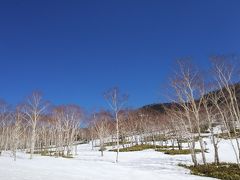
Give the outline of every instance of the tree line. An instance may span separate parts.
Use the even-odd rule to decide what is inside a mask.
[[[215,163],[220,163],[220,159],[218,151],[219,147],[219,143],[222,138],[221,134],[225,134],[229,139],[233,149],[236,160],[240,168],[240,144],[239,140],[240,116],[239,101],[240,103],[239,66],[237,65],[240,61],[231,57],[225,56],[216,56],[211,58],[211,67],[208,71],[203,73],[191,60],[187,59],[179,60],[177,64],[176,71],[171,76],[169,82],[169,103],[161,105],[161,109],[150,106],[137,109],[131,109],[126,106],[128,96],[120,92],[119,88],[115,87],[110,89],[104,93],[103,97],[109,108],[99,110],[88,115],[77,105],[65,105],[53,107],[49,102],[45,101],[40,92],[34,92],[21,104],[13,108],[3,101],[0,104],[0,152],[5,151],[11,151],[15,160],[17,151],[22,150],[26,151],[30,154],[30,158],[33,158],[34,153],[41,152],[53,153],[55,157],[67,157],[77,154],[77,144],[84,140],[91,143],[93,148],[96,146],[100,146],[101,155],[104,155],[105,146],[111,146],[117,150],[116,161],[119,162],[119,152],[120,148],[142,144],[150,144],[156,147],[157,145],[166,146],[171,146],[180,150],[183,148],[183,144],[187,144],[191,154],[193,164],[197,166],[199,162],[196,155],[196,144],[199,144],[201,152],[201,162],[207,163],[206,154],[206,149],[204,139],[204,133],[210,134],[212,145],[214,149],[214,155]]]
[[[180,151],[183,147],[183,144],[187,144],[191,154],[193,164],[196,166],[201,162],[207,165],[206,152],[206,145],[204,139],[204,134],[211,138],[211,143],[214,150],[214,160],[216,164],[220,164],[219,149],[219,143],[223,137],[228,138],[231,144],[237,164],[240,167],[239,161],[240,157],[240,94],[240,64],[240,60],[230,56],[213,56],[210,60],[211,67],[203,73],[190,59],[183,59],[178,61],[177,69],[171,77],[169,81],[170,88],[169,103],[159,105],[156,109],[153,105],[138,109],[134,109],[120,108],[117,114],[117,120],[114,115],[116,111],[112,111],[103,110],[94,115],[88,129],[91,139],[100,139],[100,149],[103,155],[104,146],[111,144],[116,147],[119,154],[119,142],[122,147],[143,144],[151,144],[155,146],[160,143],[161,147],[170,143],[173,149],[177,146]],[[196,144],[200,145],[201,161],[199,162],[197,158]]]
[[[41,152],[45,152],[51,150],[51,148],[54,148],[55,156],[69,156],[74,153],[73,146],[74,148],[74,144],[78,139],[78,133],[83,116],[83,110],[79,106],[75,105],[63,105],[54,107],[50,107],[50,103],[44,100],[40,92],[33,92],[30,96],[26,98],[25,102],[19,105],[14,108],[10,107],[6,102],[2,101],[0,104],[0,139],[1,137],[0,146],[0,153],[3,151],[11,151],[15,160],[16,160],[16,156],[17,150],[26,150],[30,155],[30,159],[34,158],[33,157],[34,153]]]

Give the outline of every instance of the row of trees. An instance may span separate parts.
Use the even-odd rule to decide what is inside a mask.
[[[123,146],[143,143],[150,143],[156,146],[156,141],[162,144],[172,142],[172,148],[176,143],[178,148],[182,150],[182,142],[187,143],[191,153],[192,160],[195,166],[199,164],[196,154],[196,143],[200,145],[202,161],[205,165],[207,163],[205,142],[203,140],[203,132],[210,134],[215,154],[214,155],[215,163],[220,163],[218,150],[220,139],[220,133],[224,132],[229,138],[236,157],[236,161],[239,165],[240,152],[239,139],[240,117],[239,103],[240,103],[239,66],[235,63],[239,63],[239,59],[231,59],[225,56],[220,56],[211,58],[212,68],[207,72],[208,78],[204,77],[203,73],[188,60],[185,59],[178,62],[178,68],[175,74],[171,79],[171,94],[170,98],[171,102],[167,104],[163,104],[157,108],[147,107],[135,110],[123,109],[123,106],[115,105],[115,103],[123,105],[123,97],[115,88],[110,91],[111,98],[107,98],[112,111],[103,111],[97,114],[94,113],[93,123],[90,123],[89,129],[92,139],[99,139],[102,152],[104,148],[104,141],[108,141],[116,142],[117,152],[117,161],[119,150],[119,141]],[[110,135],[114,138],[109,139]]]
[[[73,147],[75,143],[78,139],[78,133],[83,115],[83,111],[79,106],[73,105],[65,105],[54,107],[50,106],[48,102],[43,99],[41,93],[37,92],[33,92],[25,101],[25,102],[19,105],[14,109],[9,106],[8,104],[3,101],[0,104],[0,153],[3,151],[11,151],[15,160],[16,160],[16,153],[18,149],[26,150],[30,155],[30,159],[32,159],[34,153],[48,153],[53,150],[55,156],[70,156],[73,152]]]
[[[203,138],[203,132],[208,132],[211,137],[214,150],[214,158],[216,163],[220,163],[220,158],[218,152],[218,146],[221,139],[220,132],[225,132],[230,140],[239,168],[240,156],[240,144],[239,139],[240,117],[239,103],[240,101],[240,91],[239,78],[239,66],[233,64],[240,61],[237,59],[230,59],[225,56],[218,56],[211,59],[212,67],[207,73],[208,77],[204,77],[203,73],[188,60],[180,60],[175,74],[171,78],[170,103],[162,104],[155,108],[149,106],[138,109],[129,109],[125,107],[128,97],[120,92],[118,88],[112,88],[104,94],[104,98],[109,106],[108,110],[102,110],[92,113],[89,119],[88,126],[81,129],[81,124],[84,115],[82,109],[76,105],[65,105],[54,107],[42,98],[41,94],[37,92],[32,93],[23,104],[19,105],[14,109],[2,101],[0,104],[0,152],[4,151],[11,150],[15,159],[17,150],[21,149],[28,150],[30,154],[30,159],[37,152],[53,151],[55,156],[69,156],[74,153],[74,146],[76,155],[77,151],[76,147],[78,139],[85,139],[92,142],[93,147],[95,141],[99,142],[102,157],[106,144],[112,144],[117,151],[116,162],[119,160],[119,148],[139,144],[165,145],[170,143],[173,149],[176,144],[181,151],[183,142],[188,144],[194,165],[199,164],[196,154],[196,143],[200,145],[202,161],[205,165],[207,161],[205,154],[206,149]]]
[[[240,168],[239,161],[240,155],[239,136],[240,114],[239,115],[240,100],[240,96],[239,92],[240,88],[239,84],[234,84],[239,81],[239,66],[233,66],[236,61],[231,63],[231,60],[226,57],[223,56],[219,57],[214,57],[211,62],[212,62],[213,66],[211,75],[214,79],[204,79],[201,75],[200,71],[185,63],[180,63],[179,65],[180,69],[172,81],[172,86],[175,93],[175,103],[172,107],[167,109],[167,113],[173,124],[176,124],[179,130],[175,130],[177,135],[187,138],[189,146],[191,150],[192,160],[195,166],[198,164],[196,156],[195,146],[196,136],[200,145],[202,157],[202,161],[205,165],[206,163],[205,149],[202,136],[203,129],[207,127],[211,134],[212,142],[215,152],[215,162],[219,164],[218,146],[219,140],[219,132],[216,131],[215,125],[218,124],[222,127],[229,137],[233,149],[236,157],[236,161]],[[234,138],[237,146],[234,145],[233,140]],[[205,81],[209,80],[211,84],[210,85]],[[183,131],[185,134],[181,135]]]

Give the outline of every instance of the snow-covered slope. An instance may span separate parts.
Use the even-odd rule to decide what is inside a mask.
[[[151,150],[136,152],[120,153],[120,161],[117,165],[114,161],[116,153],[112,152],[105,152],[105,157],[100,157],[100,152],[96,150],[92,152],[90,145],[79,145],[79,155],[73,159],[68,159],[49,157],[36,156],[32,161],[27,158],[30,156],[23,153],[18,153],[18,158],[16,162],[6,153],[0,157],[0,180],[114,180],[176,180],[193,180],[212,179],[210,178],[201,177],[190,175],[188,170],[177,166],[178,163],[191,163],[190,156],[173,156],[165,155],[162,153]]]

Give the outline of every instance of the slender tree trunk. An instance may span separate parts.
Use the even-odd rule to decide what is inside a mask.
[[[215,152],[214,158],[215,156],[214,160],[217,165],[220,163],[218,151],[218,148],[216,144],[214,144],[214,154]]]
[[[172,141],[172,149],[174,150],[175,149],[174,144],[175,146],[174,142],[174,138]]]
[[[197,166],[198,165],[197,160],[195,149],[195,143],[194,139],[190,141],[192,142],[189,143],[189,147],[191,152],[192,161],[194,164],[194,166]]]
[[[156,150],[156,145],[155,136],[153,133],[152,138],[154,147]]]
[[[214,151],[214,162],[217,164],[221,163],[220,162],[219,157],[218,148],[215,136],[213,130],[213,128],[211,128],[211,134],[213,143]]]
[[[240,158],[240,147],[239,140],[236,134],[236,142],[239,154],[239,160]]]
[[[178,149],[181,150],[182,150],[182,145],[179,139],[177,139]]]
[[[118,164],[119,156],[119,124],[118,117],[118,113],[117,112],[115,113],[116,117],[116,124],[117,138],[117,152],[116,161]]]
[[[93,137],[91,141],[92,149],[93,151],[94,148],[94,142]]]
[[[78,155],[78,151],[77,144],[75,146],[75,155],[77,156]]]
[[[201,151],[203,163],[206,164],[206,160],[205,151],[203,143],[203,140],[201,136],[200,135],[199,133],[199,140]]]
[[[36,129],[35,124],[33,127],[31,139],[30,155],[30,159],[34,158],[33,157],[35,145],[36,133]]]

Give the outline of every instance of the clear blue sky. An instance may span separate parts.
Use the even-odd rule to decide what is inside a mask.
[[[70,103],[78,104],[89,109],[102,106],[106,104],[101,94],[107,89],[116,85],[120,87],[122,91],[126,92],[130,95],[129,106],[137,107],[154,102],[167,101],[161,94],[162,88],[166,83],[176,59],[186,56],[193,56],[202,67],[207,68],[207,59],[209,55],[216,54],[235,53],[239,54],[240,42],[240,0],[203,0],[199,1],[191,0],[125,0],[83,0],[64,0],[43,0],[39,1],[29,0],[0,0],[0,96],[9,102],[14,104],[19,102],[34,89],[39,89],[44,93],[46,98],[57,104]]]

